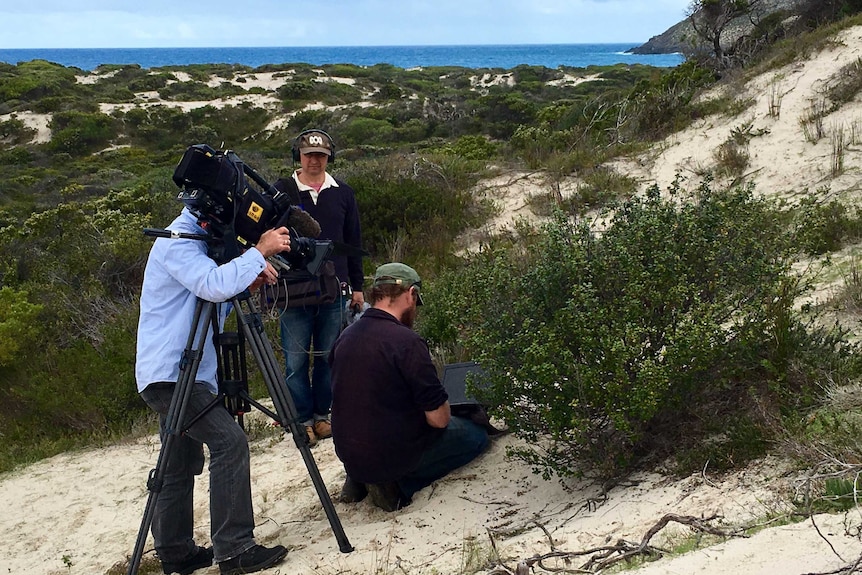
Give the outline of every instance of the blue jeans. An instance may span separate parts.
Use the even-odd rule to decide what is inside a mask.
[[[308,306],[283,309],[280,318],[280,332],[286,367],[285,371],[286,383],[296,408],[298,422],[305,425],[311,425],[315,419],[327,418],[331,407],[332,397],[330,371],[328,356],[342,328],[344,303],[340,296],[334,303],[316,306]],[[308,376],[311,365],[311,377]]]
[[[203,443],[209,447],[210,502],[211,538],[216,561],[224,561],[242,553],[255,545],[253,535],[254,521],[251,492],[249,451],[246,433],[220,403],[211,408],[188,429],[187,433],[175,437],[165,467],[164,483],[154,508],[152,530],[156,550],[161,562],[182,562],[198,549],[193,539],[193,499],[194,477],[202,472],[204,462]],[[174,383],[155,383],[145,388],[140,395],[151,408],[160,414],[160,436],[164,445],[166,417],[175,387]],[[186,412],[187,421],[204,410],[215,397],[204,384],[196,383],[193,388]]]
[[[413,494],[454,470],[470,462],[487,449],[490,443],[486,430],[468,419],[453,416],[441,435],[424,451],[416,468],[406,475],[398,479],[397,483],[403,495],[408,499],[412,498]]]

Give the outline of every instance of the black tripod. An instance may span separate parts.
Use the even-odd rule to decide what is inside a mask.
[[[253,400],[240,382],[245,366],[244,354],[236,352],[242,348],[230,340],[239,334],[220,334],[229,350],[227,355],[223,355],[219,364],[220,394],[206,409],[220,406],[223,400],[232,414],[240,416],[254,405],[292,434],[295,443],[301,454],[342,553],[353,551],[340,522],[311,452],[304,427],[297,421],[295,406],[282,377],[274,353],[264,330],[260,314],[249,292],[245,291],[231,299],[242,334],[259,366],[276,411],[272,412]],[[152,523],[156,503],[163,485],[167,462],[175,439],[187,430],[202,413],[186,423],[186,412],[212,320],[215,334],[219,332],[214,303],[198,299],[186,348],[183,355],[180,372],[166,417],[165,435],[156,466],[149,474],[147,485],[149,494],[127,575],[135,575],[138,570],[147,536]]]

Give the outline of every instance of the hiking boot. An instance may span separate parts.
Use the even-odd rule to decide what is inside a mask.
[[[369,494],[365,484],[354,480],[348,475],[345,480],[338,499],[343,503],[356,503],[362,501]]]
[[[191,575],[195,570],[211,566],[213,562],[213,558],[214,554],[212,548],[197,547],[197,550],[185,560],[178,562],[162,562],[163,572],[167,575],[178,573],[181,575]]]
[[[403,496],[396,482],[387,482],[389,483],[366,484],[367,491],[371,498],[372,503],[376,506],[388,512],[393,512],[404,507],[411,502]]]
[[[317,420],[313,426],[313,430],[316,435],[318,439],[324,439],[332,437],[331,425],[329,421],[323,420]]]
[[[317,442],[317,437],[312,426],[305,426],[305,429],[307,437],[309,447],[315,446]]]
[[[220,575],[237,575],[256,572],[266,569],[280,562],[287,555],[287,550],[284,546],[278,545],[272,548],[268,548],[260,545],[255,546],[235,557],[219,563]]]
[[[472,422],[484,428],[489,436],[494,436],[504,434],[507,430],[496,428],[491,422],[485,407],[481,405],[477,405],[475,409],[471,411],[468,417]]]

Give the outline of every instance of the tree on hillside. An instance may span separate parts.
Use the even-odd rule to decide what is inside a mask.
[[[799,12],[804,23],[811,27],[816,27],[820,25],[862,12],[862,0],[804,0],[799,7]]]
[[[756,9],[763,0],[692,0],[687,9],[686,14],[697,36],[712,48],[713,55],[718,65],[723,68],[728,68],[725,48],[722,43],[727,41],[725,34],[732,23],[738,18],[746,16],[751,20],[752,25],[756,25],[753,19]]]

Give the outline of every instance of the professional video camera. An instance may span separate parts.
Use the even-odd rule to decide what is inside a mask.
[[[177,197],[196,215],[215,240],[210,246],[210,256],[217,261],[227,261],[239,255],[242,250],[254,246],[265,231],[283,226],[291,231],[291,250],[276,256],[274,263],[280,263],[284,269],[304,269],[315,275],[332,248],[332,242],[314,240],[320,232],[320,226],[313,218],[296,206],[292,205],[289,196],[271,185],[230,150],[216,150],[205,144],[197,144],[188,148],[174,171],[173,180],[180,189]],[[251,185],[246,176],[259,186],[259,191]]]

